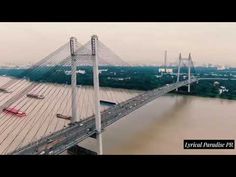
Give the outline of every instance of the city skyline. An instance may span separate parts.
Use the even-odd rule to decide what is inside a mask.
[[[97,34],[100,40],[108,46],[125,61],[132,65],[160,65],[164,63],[164,51],[168,50],[167,63],[172,63],[177,62],[180,51],[183,57],[187,57],[190,52],[196,65],[201,65],[210,63],[214,65],[232,66],[236,66],[234,46],[236,46],[236,23],[0,23],[0,52],[0,66],[9,63],[18,65],[34,63],[47,55],[64,43],[68,41],[71,36],[77,37],[78,41],[83,44],[87,42],[93,34]]]

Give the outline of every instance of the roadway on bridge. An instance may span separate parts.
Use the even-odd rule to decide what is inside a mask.
[[[63,152],[70,147],[77,144],[90,136],[96,134],[95,126],[95,122],[94,115],[83,121],[74,124],[69,127],[57,132],[34,143],[30,145],[26,146],[21,149],[17,151],[13,152],[13,154],[59,154]],[[101,114],[102,122],[102,127],[103,129],[123,117],[144,105],[153,100],[171,91],[188,84],[188,81],[181,81],[181,82],[170,84],[160,88],[150,91],[145,92],[135,97],[129,99],[108,109],[104,110]],[[192,78],[190,82],[191,83],[197,82],[198,79]]]

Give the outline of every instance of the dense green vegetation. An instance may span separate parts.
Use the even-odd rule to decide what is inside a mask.
[[[176,68],[172,68],[174,73],[170,74],[163,74],[158,71],[159,67],[112,67],[104,66],[99,68],[101,71],[99,78],[100,80],[100,85],[106,87],[121,88],[141,90],[150,90],[168,84],[176,82]],[[70,71],[70,67],[64,67],[58,66],[56,67],[42,67],[34,71],[29,73],[25,73],[26,69],[10,68],[0,69],[0,75],[12,76],[19,78],[24,78],[28,79],[32,81],[49,82],[64,84],[71,84],[71,78],[70,73],[66,73]],[[205,81],[207,80],[203,80],[191,85],[191,93],[187,93],[187,87],[183,87],[179,89],[179,94],[186,94],[199,96],[212,97],[216,97],[230,99],[236,99],[236,80],[223,80],[216,82],[218,80]],[[215,68],[211,68],[199,67],[195,69],[194,75],[199,77],[230,78],[228,79],[236,78],[236,69],[234,68],[222,70],[218,70]],[[87,66],[78,67],[77,71],[78,70],[85,71],[85,73],[77,74],[77,85],[93,85],[93,81],[92,68]],[[187,70],[183,68],[182,73],[180,80],[186,79],[187,74]]]
[[[216,85],[213,83],[216,81],[207,81],[203,80],[191,85],[191,92],[189,93],[187,93],[187,87],[183,87],[179,89],[179,93],[182,94],[199,96],[208,97],[212,97],[228,99],[232,99],[236,100],[236,82],[235,80],[227,81],[217,81],[220,83]],[[228,91],[227,93],[227,91],[220,93],[220,90],[219,92],[221,86],[225,87]]]

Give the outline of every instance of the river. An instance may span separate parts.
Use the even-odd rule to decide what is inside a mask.
[[[155,101],[151,102],[123,118],[107,128],[103,134],[103,146],[104,154],[166,154],[236,154],[236,150],[190,150],[183,149],[183,139],[236,139],[236,101],[213,98],[207,98],[191,96],[180,96],[168,94],[159,98]],[[89,137],[88,139],[80,143],[80,145],[89,149],[95,150],[95,140]]]

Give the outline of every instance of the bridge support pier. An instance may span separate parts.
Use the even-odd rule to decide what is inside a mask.
[[[97,139],[97,133],[95,133],[90,136],[90,137],[94,139]],[[102,132],[105,130],[102,128],[101,131]]]
[[[101,122],[100,105],[99,87],[99,75],[98,64],[97,45],[98,37],[95,35],[94,34],[91,38],[91,44],[92,52],[92,56],[94,56],[93,61],[93,76],[94,92],[94,96],[95,110],[94,108],[95,114],[96,131],[97,147],[97,153],[98,155],[102,155],[103,153],[102,139],[101,126]]]
[[[72,117],[71,121],[72,123],[77,121],[79,120],[78,113],[78,107],[77,90],[77,79],[76,72],[77,66],[76,55],[77,43],[77,39],[75,37],[71,37],[70,40],[70,45],[71,59],[72,57],[71,64],[71,78],[72,92],[72,96],[71,94],[72,100]]]
[[[188,84],[188,93],[190,93],[190,84]]]

